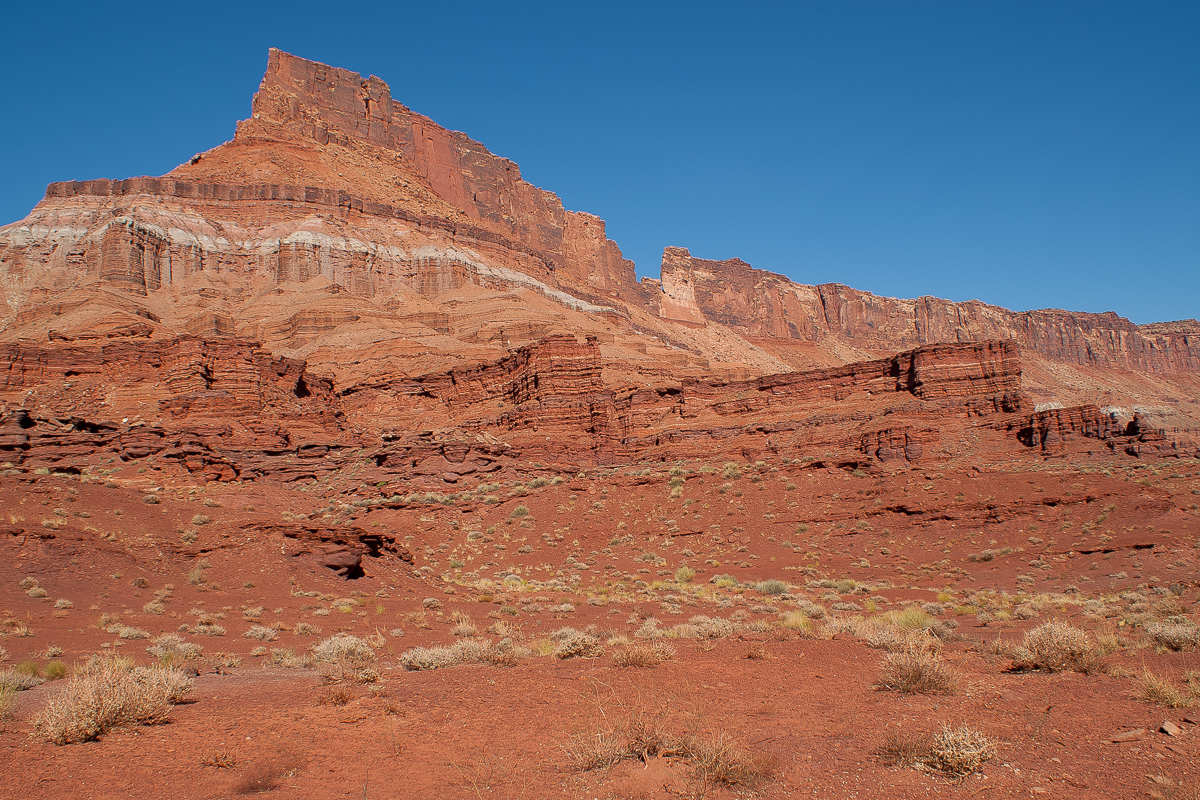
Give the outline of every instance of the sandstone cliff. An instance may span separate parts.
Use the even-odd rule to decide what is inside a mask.
[[[29,346],[147,340],[174,348],[187,337],[255,342],[281,363],[302,362],[349,403],[344,410],[366,429],[381,431],[397,425],[381,387],[424,384],[440,398],[448,378],[458,398],[482,392],[470,405],[504,402],[512,429],[530,428],[530,413],[512,407],[543,396],[539,426],[555,414],[590,420],[595,452],[615,452],[612,442],[637,436],[638,399],[688,386],[728,384],[796,371],[832,370],[942,343],[1015,342],[1022,354],[1019,388],[1029,401],[1128,409],[1152,428],[1187,433],[1200,426],[1200,323],[1189,321],[1137,326],[1117,316],[1051,311],[1014,312],[977,302],[885,298],[839,285],[804,286],[735,260],[711,262],[668,247],[659,280],[634,281],[633,267],[605,235],[602,219],[565,210],[556,196],[522,181],[518,167],[460,133],[446,130],[394,100],[386,83],[272,50],[250,117],[239,124],[235,139],[192,158],[165,177],[56,182],[26,220],[0,228],[0,340],[17,346],[9,372],[24,370]],[[585,382],[573,398],[546,399],[547,364],[561,358],[584,366],[561,380]],[[630,406],[629,416],[596,411],[585,397],[602,393]],[[394,411],[415,428],[422,426],[420,402]],[[40,356],[53,361],[94,358],[70,347]],[[496,377],[524,359],[525,377]],[[586,357],[569,354],[579,337],[590,342]],[[178,407],[217,401],[173,398]],[[682,418],[693,412],[694,397],[678,407]]]
[[[754,268],[739,259],[717,261],[695,258],[684,248],[670,247],[664,252],[657,312],[664,317],[693,323],[720,322],[757,341],[792,340],[820,343],[831,339],[865,351],[891,351],[933,342],[963,342],[999,338],[1016,340],[1024,350],[1053,360],[1086,366],[1154,372],[1200,372],[1200,322],[1193,320],[1140,327],[1114,313],[1096,314],[1052,310],[1016,312],[975,301],[958,303],[927,296],[910,300],[881,297],[838,284],[799,285],[782,276]]]

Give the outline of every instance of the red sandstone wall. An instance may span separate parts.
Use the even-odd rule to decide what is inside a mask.
[[[1200,324],[1193,321],[1140,327],[1113,313],[1095,314],[1050,310],[1016,312],[975,301],[960,303],[929,297],[907,300],[882,297],[836,284],[813,286],[796,284],[782,276],[754,268],[740,260],[714,261],[691,257],[685,248],[667,248],[663,258],[662,287],[657,308],[660,316],[691,322],[716,321],[755,337],[817,341],[834,338],[863,349],[892,351],[927,343],[1012,339],[1025,349],[1057,361],[1108,368],[1141,370],[1147,372],[1200,371]]]

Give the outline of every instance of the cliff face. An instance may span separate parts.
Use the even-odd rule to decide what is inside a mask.
[[[395,102],[385,82],[273,51],[249,118],[239,124],[235,139],[192,158],[166,176],[54,183],[28,218],[0,229],[0,340],[11,344],[9,375],[39,368],[28,361],[31,346],[56,365],[78,358],[85,373],[96,365],[83,342],[147,340],[161,348],[197,337],[236,344],[316,372],[350,402],[345,411],[364,429],[425,428],[451,408],[472,407],[476,416],[450,416],[468,429],[493,416],[514,432],[548,426],[553,418],[586,422],[596,452],[620,452],[619,442],[658,438],[656,414],[685,418],[775,412],[789,370],[810,377],[829,369],[828,381],[858,380],[866,363],[905,374],[910,394],[931,402],[953,380],[987,381],[992,349],[938,352],[934,365],[918,363],[928,345],[1012,342],[1021,352],[1023,372],[1004,366],[995,374],[1020,375],[1019,384],[988,393],[992,409],[1015,408],[1018,388],[1031,400],[1141,409],[1154,427],[1188,432],[1200,427],[1200,323],[1188,321],[1137,326],[1115,315],[1044,311],[1018,313],[976,302],[884,298],[838,285],[804,286],[741,262],[700,260],[681,247],[666,249],[660,280],[634,281],[633,267],[606,236],[602,219],[564,209],[558,198],[523,181],[515,164]],[[880,451],[906,452],[920,445],[921,434],[875,432],[869,436]],[[221,406],[214,393],[154,399],[189,414]],[[739,396],[716,398],[713,387],[743,379],[768,381],[770,392],[744,385]],[[384,388],[406,382],[425,387],[397,407]],[[236,413],[254,413],[254,391],[239,389]],[[217,356],[253,373],[245,354]],[[682,392],[663,409],[662,396],[673,386]],[[560,380],[578,391],[547,395]],[[1016,359],[1016,349],[993,353],[1001,361]],[[911,352],[912,364],[893,361],[899,351]],[[536,398],[540,412],[523,409]]]
[[[719,322],[758,340],[800,340],[817,343],[832,339],[863,349],[888,351],[934,342],[963,342],[1002,338],[1015,340],[1024,350],[1052,360],[1093,367],[1151,372],[1200,371],[1200,323],[1193,321],[1140,327],[1113,313],[1095,314],[1050,310],[1015,312],[976,301],[957,303],[927,296],[913,300],[880,297],[837,284],[799,285],[782,276],[753,268],[739,259],[720,261],[693,258],[686,249],[671,247],[664,252],[658,313],[663,317],[692,323]]]
[[[512,161],[494,155],[483,145],[458,132],[448,130],[392,99],[389,86],[374,75],[366,79],[355,73],[306,60],[272,49],[264,78],[253,102],[253,117],[240,125],[234,142],[280,139],[280,132],[323,145],[365,143],[393,153],[443,201],[475,222],[504,233],[545,259],[548,266],[605,295],[617,297],[635,284],[633,263],[622,258],[616,244],[604,236],[604,221],[590,214],[566,211],[558,197],[522,180],[519,167]]]

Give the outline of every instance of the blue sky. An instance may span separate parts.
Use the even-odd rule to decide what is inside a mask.
[[[526,179],[559,195],[568,208],[597,213],[641,274],[656,276],[663,246],[680,245],[707,259],[737,257],[805,283],[839,282],[884,295],[977,299],[1019,310],[1047,307],[1117,312],[1140,323],[1200,316],[1200,2],[834,2],[782,3],[307,3],[4,3],[0,63],[8,88],[0,116],[0,223],[21,219],[40,198],[48,181],[164,173],[194,154],[231,138],[263,73],[268,46],[385,79],[398,101],[518,162]]]

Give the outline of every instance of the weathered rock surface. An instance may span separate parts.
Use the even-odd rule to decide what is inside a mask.
[[[313,523],[280,523],[276,524],[251,524],[243,528],[258,538],[279,540],[281,554],[290,558],[305,559],[318,566],[327,568],[348,579],[363,577],[362,561],[364,557],[377,558],[388,555],[412,564],[413,557],[409,551],[398,543],[392,534],[368,531],[352,526],[325,525]]]

